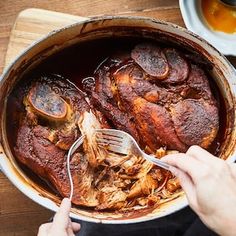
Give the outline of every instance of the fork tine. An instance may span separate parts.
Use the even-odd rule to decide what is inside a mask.
[[[117,146],[121,146],[121,143],[119,142],[117,142],[113,140],[101,138],[97,138],[96,141],[98,144],[106,144],[104,145],[108,144],[112,144]]]
[[[99,139],[101,138],[105,140],[111,140],[118,143],[120,143],[124,140],[121,138],[119,138],[112,136],[101,134],[103,135],[96,135],[96,138]]]
[[[127,155],[128,153],[128,149],[123,147],[124,146],[117,146],[112,144],[108,144],[106,148],[107,148],[107,150],[117,153]]]
[[[119,130],[105,129],[97,129],[96,132],[97,130],[97,135],[95,136],[100,137],[101,134],[101,138],[103,138],[109,141],[109,142],[111,141],[115,141],[110,143],[114,143],[117,142],[117,145],[123,146],[127,146],[128,141],[126,136],[122,133],[124,132]]]
[[[111,138],[115,140],[120,141],[124,138],[118,134],[114,135],[112,134],[102,133],[102,136],[109,138]]]
[[[118,130],[110,129],[97,129],[95,134],[99,134],[97,138],[98,143],[102,145],[104,148],[105,146],[107,150],[113,152],[126,155],[128,154],[130,149],[129,142],[129,141],[126,136],[128,135],[122,131]]]
[[[128,151],[122,147],[118,147],[113,145],[108,145],[107,149],[110,151],[121,154],[127,155],[128,153]]]
[[[118,130],[110,129],[96,129],[97,134],[98,133],[102,133],[100,134],[106,135],[113,136],[120,139],[124,138],[124,136],[122,132]]]
[[[98,138],[99,144],[108,151],[109,154],[110,152],[113,157],[115,153],[120,154],[128,155],[130,152],[135,154],[136,155],[140,156],[162,168],[169,170],[170,166],[168,164],[164,163],[160,160],[159,160],[152,156],[147,154],[141,150],[137,143],[131,135],[123,131],[111,129],[97,129],[96,132],[97,134],[101,134],[101,137]]]

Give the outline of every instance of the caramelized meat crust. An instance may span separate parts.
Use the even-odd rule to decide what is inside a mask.
[[[133,75],[129,72],[132,70],[132,66],[122,70],[117,73],[114,76],[122,100],[126,107],[129,107],[130,112],[133,114],[135,120],[136,126],[139,131],[143,143],[150,148],[154,152],[161,147],[167,147],[171,149],[182,151],[186,151],[186,146],[182,143],[181,143],[176,134],[174,128],[173,123],[169,114],[165,107],[149,102],[143,98],[137,95],[132,88],[132,84],[136,84],[135,83],[134,79],[129,75]]]
[[[219,117],[217,103],[212,93],[207,76],[203,69],[188,59],[179,50],[172,48],[165,48],[152,43],[142,43],[127,51],[113,54],[101,63],[93,73],[93,83],[84,84],[86,94],[67,80],[57,75],[43,76],[29,83],[24,91],[20,96],[24,110],[20,116],[15,148],[15,153],[18,160],[55,187],[61,196],[68,197],[70,193],[69,179],[67,175],[66,162],[67,153],[70,147],[79,136],[84,135],[85,139],[82,147],[71,157],[70,166],[74,187],[72,202],[77,205],[88,207],[98,210],[122,210],[126,211],[138,207],[142,208],[160,204],[176,197],[181,191],[179,181],[170,173],[131,153],[122,156],[116,153],[110,153],[96,142],[95,129],[110,128],[120,129],[131,134],[145,151],[159,158],[169,153],[176,152],[184,152],[192,145],[199,145],[205,148],[209,148],[217,134],[219,126]]]
[[[187,62],[176,49],[170,48],[166,48],[168,49],[164,49],[164,53],[166,57],[169,64],[170,69],[167,78],[163,81],[166,83],[180,83],[186,80],[188,76],[189,71],[189,67]]]
[[[190,99],[185,100],[173,105],[171,109],[171,114],[176,132],[180,140],[189,146],[194,145],[198,145],[206,149],[212,142],[216,136],[218,129],[218,122],[217,117],[218,111],[216,107],[210,104],[205,101]]]
[[[122,112],[118,107],[118,106],[113,105],[105,100],[100,96],[94,92],[93,92],[91,97],[91,101],[94,106],[95,107],[99,107],[99,110],[104,114],[105,114],[107,119],[118,129],[120,129],[131,134],[136,140],[139,140],[139,136],[134,124],[133,119],[133,118],[130,114]]]
[[[130,58],[126,56],[122,63],[121,57],[116,61],[113,56],[98,68],[99,75],[96,80],[96,84],[91,97],[91,103],[95,106],[106,116],[111,120],[116,128],[123,130],[138,138],[136,139],[142,147],[152,151],[153,153],[160,148],[176,150],[183,152],[187,150],[190,145],[197,144],[205,148],[209,147],[217,135],[219,124],[218,110],[216,102],[212,94],[207,77],[203,70],[199,66],[186,61],[183,55],[177,49],[169,48],[161,48],[152,44],[144,43],[136,46],[131,52]],[[159,76],[152,71],[159,71],[159,67],[168,71],[167,75],[162,77],[162,80],[155,80]],[[155,60],[160,60],[159,65]]]
[[[125,130],[123,131],[130,133],[138,142],[139,138],[139,135],[135,126],[133,118],[131,114],[125,112],[124,108],[121,107],[121,103],[119,101],[119,96],[117,92],[117,88],[112,79],[112,73],[110,70],[110,64],[114,65],[114,67],[121,62],[119,57],[118,60],[108,60],[100,70],[100,68],[95,72],[95,76],[96,80],[95,88],[90,94],[90,101],[93,106],[99,109],[114,126],[118,129]],[[120,58],[127,59],[124,56]]]
[[[80,135],[80,131],[78,127],[78,123],[85,111],[89,111],[90,108],[84,97],[83,93],[71,84],[66,81],[54,76],[48,77],[41,77],[37,82],[30,85],[26,92],[24,102],[26,109],[26,115],[21,121],[20,127],[18,131],[15,151],[17,156],[20,161],[31,169],[37,174],[46,180],[52,183],[62,196],[68,196],[70,191],[70,187],[67,174],[65,162],[68,149]],[[86,158],[82,155],[81,156],[75,155],[71,161],[72,178],[75,184],[75,188],[73,202],[80,205],[95,206],[98,202],[89,195],[92,195],[90,189],[92,178],[90,174],[91,170],[86,162]],[[62,120],[55,118],[55,112],[58,114],[62,110],[60,106],[65,107],[61,102],[62,100],[67,108],[66,117]],[[45,101],[50,101],[49,105],[45,106]],[[38,92],[34,91],[37,87]],[[81,198],[81,192],[84,192]],[[30,96],[35,98],[29,99]],[[53,100],[54,104],[50,104]]]
[[[147,43],[142,43],[144,44],[139,44],[132,50],[131,55],[132,59],[149,75],[154,77],[157,79],[165,79],[169,71],[169,66],[167,61],[165,55],[159,47],[153,44]]]

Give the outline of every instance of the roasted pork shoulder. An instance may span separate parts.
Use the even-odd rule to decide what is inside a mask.
[[[72,157],[70,163],[74,189],[72,202],[77,205],[93,208],[97,210],[125,210],[139,207],[141,208],[163,203],[177,196],[181,192],[179,181],[170,173],[131,153],[127,155],[120,155],[115,153],[108,155],[107,151],[96,143],[95,129],[108,128],[120,129],[131,134],[145,151],[159,158],[170,152],[184,152],[192,145],[199,145],[204,148],[209,148],[216,137],[219,127],[219,109],[210,87],[207,75],[203,69],[177,49],[158,45],[153,43],[143,43],[136,45],[132,50],[112,54],[103,61],[89,78],[88,84],[84,81],[82,91],[68,80],[56,75],[41,76],[28,84],[24,94],[21,99],[25,110],[20,116],[16,139],[15,154],[19,161],[25,165],[42,178],[51,183],[62,196],[69,197],[70,187],[66,169],[66,158],[68,150],[75,140],[81,135],[86,136],[83,145]]]

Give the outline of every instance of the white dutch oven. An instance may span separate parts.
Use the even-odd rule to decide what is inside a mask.
[[[105,17],[88,20],[66,27],[51,33],[27,49],[13,61],[4,72],[0,84],[0,165],[2,170],[12,183],[27,196],[39,204],[51,210],[56,211],[60,202],[60,198],[47,191],[41,186],[37,184],[24,173],[17,164],[9,147],[6,132],[6,105],[9,94],[15,85],[21,78],[23,74],[35,66],[50,55],[67,47],[80,42],[106,37],[135,36],[144,38],[152,38],[164,41],[169,41],[196,51],[208,60],[213,64],[213,69],[212,74],[224,98],[226,109],[227,134],[221,148],[221,157],[230,162],[234,162],[236,158],[236,134],[235,105],[236,83],[236,74],[234,69],[224,56],[200,37],[178,26],[169,23],[148,18],[132,17]],[[95,212],[77,208],[72,208],[71,212],[71,216],[75,218],[92,222],[113,223],[133,223],[145,221],[168,215],[187,206],[186,196],[182,193],[179,197],[167,203],[162,205],[158,208],[135,212],[124,215],[116,213],[99,212]]]

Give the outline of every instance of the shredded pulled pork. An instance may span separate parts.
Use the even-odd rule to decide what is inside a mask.
[[[84,173],[84,179],[88,179],[91,180],[90,187],[90,197],[93,195],[92,199],[96,199],[96,204],[95,209],[100,210],[111,209],[109,210],[128,209],[134,207],[144,207],[159,204],[163,198],[167,194],[171,195],[178,190],[180,186],[175,178],[168,172],[155,166],[141,157],[132,154],[126,155],[122,155],[114,154],[112,157],[108,155],[106,149],[99,147],[96,142],[95,128],[96,129],[104,128],[92,111],[84,113],[79,122],[79,127],[83,135],[85,135],[85,140],[83,146],[83,151],[86,155],[89,172],[88,171]],[[158,159],[167,153],[163,148],[156,153]],[[86,190],[86,195],[89,195]],[[81,184],[82,187],[83,182]]]

